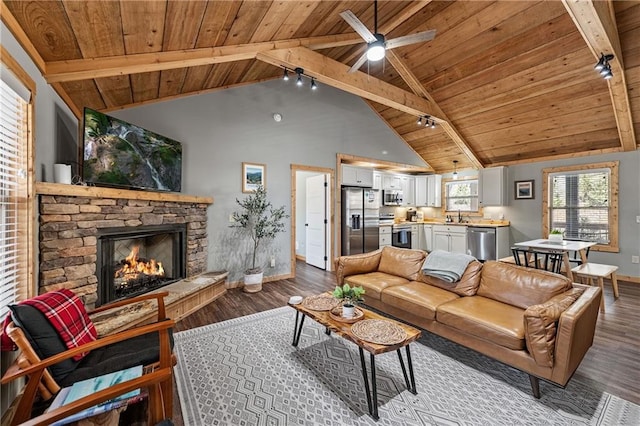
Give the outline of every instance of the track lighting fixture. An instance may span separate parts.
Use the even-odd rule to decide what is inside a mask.
[[[303,76],[311,79],[310,88],[315,91],[319,87],[315,77],[313,77],[304,74],[304,69],[300,67],[297,67],[292,70],[296,75],[296,85],[301,87],[304,83]],[[283,80],[288,82],[289,78],[289,69],[283,66],[284,71],[283,74]]]
[[[453,178],[455,180],[459,179],[458,178],[457,166],[458,160],[453,160],[454,167]]]
[[[609,62],[615,58],[613,54],[606,54],[601,53],[601,56],[597,63],[593,68],[600,73],[603,78],[607,80],[612,78],[613,75],[611,69]]]
[[[304,71],[302,68],[298,67],[294,70],[297,75],[296,85],[300,86],[303,84],[302,77]]]
[[[423,124],[423,119],[424,121],[424,126],[427,127],[435,128],[436,124],[435,120],[431,119],[431,115],[427,115],[423,116],[419,116],[418,120],[416,122],[417,125],[420,126]]]

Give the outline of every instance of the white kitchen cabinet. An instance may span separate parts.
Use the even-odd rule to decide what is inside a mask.
[[[379,226],[379,247],[389,246],[392,245],[392,226],[390,225]]]
[[[483,207],[488,206],[504,206],[508,204],[507,177],[507,169],[504,165],[499,167],[487,168],[479,170],[479,201]]]
[[[467,238],[466,236],[467,226],[433,225],[433,250],[442,250],[455,253],[466,253],[467,249]]]
[[[350,186],[373,187],[373,169],[353,166],[344,164],[342,164],[342,185]]]
[[[377,171],[373,171],[373,189],[376,190],[381,190],[383,189],[382,182],[382,173]]]
[[[425,224],[423,224],[422,227],[423,240],[424,244],[424,249],[428,252],[434,251],[433,250],[433,225]]]
[[[401,189],[401,179],[400,175],[387,174],[383,174],[382,178],[383,184],[383,189],[386,190],[397,190]]]
[[[419,229],[422,225],[415,224],[411,226],[411,248],[414,249],[419,249],[423,250],[422,245],[420,239],[420,234]]]
[[[402,193],[403,191],[403,201],[402,206],[415,206],[415,178],[412,176],[401,176],[400,178]]]
[[[415,176],[415,207],[427,206],[427,176]]]
[[[442,175],[428,175],[426,183],[426,206],[433,207],[441,207],[442,199]]]

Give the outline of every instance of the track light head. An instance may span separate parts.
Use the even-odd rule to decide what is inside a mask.
[[[316,79],[312,77],[311,81],[311,85],[310,86],[312,90],[317,90],[317,85],[315,80]]]
[[[601,76],[606,80],[611,79],[613,75],[611,69],[610,65],[607,63],[604,67],[600,72]]]
[[[289,79],[288,69],[286,68],[284,68],[283,79],[284,81],[288,81]]]
[[[301,86],[303,83],[302,76],[304,72],[304,71],[302,68],[298,67],[294,70],[297,75],[296,84],[296,85]]]
[[[436,123],[433,119],[431,122],[431,128],[434,129],[436,127]]]
[[[612,78],[613,75],[611,69],[609,62],[614,59],[614,54],[605,54],[607,55],[601,53],[601,56],[597,63],[593,68],[600,73],[603,78],[607,80]]]
[[[422,116],[420,116],[417,121],[416,124],[419,126],[423,125],[422,124]]]

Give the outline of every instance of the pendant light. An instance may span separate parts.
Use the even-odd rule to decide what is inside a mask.
[[[455,180],[459,179],[458,178],[457,167],[458,160],[453,160],[454,167],[453,178]]]

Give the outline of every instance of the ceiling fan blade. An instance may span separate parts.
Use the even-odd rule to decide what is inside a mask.
[[[367,43],[370,43],[377,40],[371,32],[349,9],[344,11],[340,13],[340,15]]]
[[[349,70],[348,73],[352,73],[357,72],[360,68],[367,60],[367,55],[366,50],[363,54],[354,64]]]
[[[436,30],[430,30],[422,32],[413,34],[405,36],[398,37],[387,41],[385,45],[387,49],[391,49],[403,46],[420,42],[430,41],[434,38],[436,34]]]

